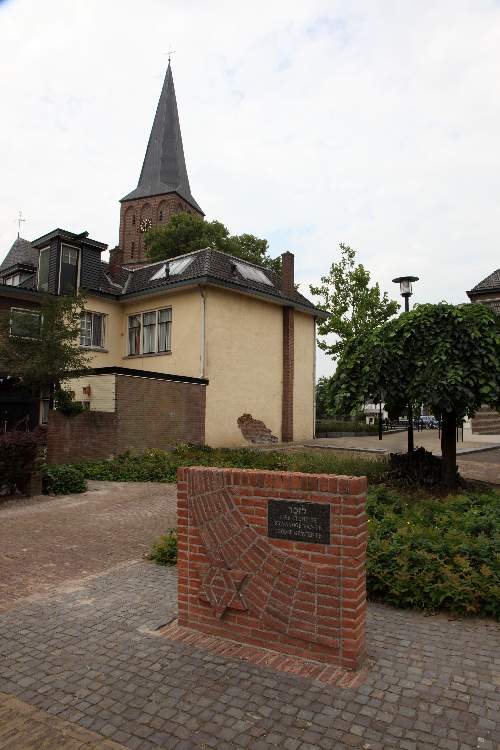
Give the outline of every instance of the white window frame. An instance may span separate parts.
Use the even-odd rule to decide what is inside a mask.
[[[106,320],[107,316],[106,314],[99,311],[89,310],[85,309],[81,311],[81,316],[85,314],[91,315],[91,328],[90,337],[92,342],[94,330],[94,316],[97,315],[101,316],[101,345],[99,346],[92,343],[90,345],[82,344],[81,339],[81,325],[80,328],[80,340],[79,344],[81,348],[98,351],[105,351]]]
[[[50,245],[40,249],[39,254],[38,262],[37,279],[37,289],[40,289],[40,266],[41,266],[40,262],[41,254],[47,250],[49,254],[48,270],[47,275],[47,291],[48,291],[49,282],[50,266],[50,251],[51,247]]]
[[[76,251],[77,255],[77,272],[75,294],[77,293],[80,287],[81,260],[81,249],[66,242],[61,242],[59,250],[59,263],[58,294],[61,295],[61,280],[62,262],[62,258],[63,248],[67,247],[68,248]]]
[[[159,355],[163,355],[171,353],[172,349],[172,306],[166,306],[160,308],[147,310],[128,314],[127,319],[126,344],[126,356],[131,357]],[[166,322],[170,323],[170,348],[165,350],[159,350],[159,338],[160,328],[159,313],[165,310],[170,310],[170,320]],[[148,352],[144,352],[144,315],[155,313],[155,320],[154,351]],[[130,353],[130,339],[129,335],[130,327],[130,318],[140,316],[140,352]]]
[[[12,314],[15,312],[27,313],[32,315],[36,315],[39,319],[41,328],[42,318],[40,311],[32,308],[26,308],[10,307],[9,326],[9,336],[28,340],[37,340],[37,337],[21,336],[12,332]]]

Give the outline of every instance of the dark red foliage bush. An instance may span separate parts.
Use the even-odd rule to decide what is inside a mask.
[[[39,447],[44,441],[45,430],[37,428],[34,432],[27,432],[16,430],[11,430],[0,434],[0,490],[6,490],[11,493],[24,484],[28,475],[34,470]]]

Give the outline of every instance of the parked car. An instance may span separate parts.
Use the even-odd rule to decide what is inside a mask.
[[[418,418],[421,429],[439,429],[439,421],[433,416],[423,415]]]

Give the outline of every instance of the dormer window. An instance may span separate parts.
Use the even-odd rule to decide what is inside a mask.
[[[50,247],[47,247],[40,250],[39,258],[38,281],[38,289],[41,291],[48,291],[49,265]]]
[[[59,282],[59,294],[74,294],[78,288],[79,252],[76,248],[63,244],[61,245],[61,258]]]

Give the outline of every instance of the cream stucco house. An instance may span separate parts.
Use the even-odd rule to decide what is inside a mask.
[[[105,246],[88,238],[85,233],[79,235],[57,229],[30,244],[38,253],[38,270],[18,291],[33,301],[43,290],[58,294],[80,288],[86,293],[86,312],[82,314],[80,345],[92,352],[92,374],[68,382],[67,387],[93,412],[113,413],[117,410],[116,379],[128,375],[136,381],[137,403],[132,395],[119,409],[136,413],[136,428],[142,432],[157,429],[153,424],[145,425],[137,417],[137,411],[145,408],[152,380],[183,383],[205,391],[204,414],[187,419],[203,419],[203,441],[212,446],[230,446],[270,440],[306,440],[314,436],[315,320],[325,314],[295,290],[292,254],[284,253],[282,278],[270,271],[214,250],[201,250],[166,261],[129,268],[121,265],[113,277],[112,266],[99,260]],[[168,421],[168,408],[154,412],[154,404],[146,405],[153,421]],[[23,301],[16,303],[17,314],[22,314]],[[177,393],[176,400],[186,400]],[[189,410],[189,402],[181,407]]]
[[[31,242],[18,239],[0,266],[0,292],[15,287],[20,298],[15,315],[23,315],[22,295],[33,304],[40,293],[67,294],[81,288],[87,297],[86,312],[82,315],[80,344],[92,353],[92,374],[67,383],[77,399],[86,405],[91,416],[83,416],[76,428],[66,426],[61,450],[75,441],[87,441],[89,457],[99,452],[99,434],[103,436],[104,452],[139,447],[162,447],[173,442],[204,442],[213,446],[234,446],[251,442],[311,439],[314,434],[315,322],[326,314],[295,290],[292,253],[283,254],[281,275],[213,249],[202,249],[165,261],[149,263],[143,240],[148,229],[168,222],[173,213],[185,212],[204,215],[191,193],[184,156],[172,74],[169,63],[137,188],[121,199],[119,245],[110,251],[109,263],[100,259],[107,246],[82,234],[57,229]]]

